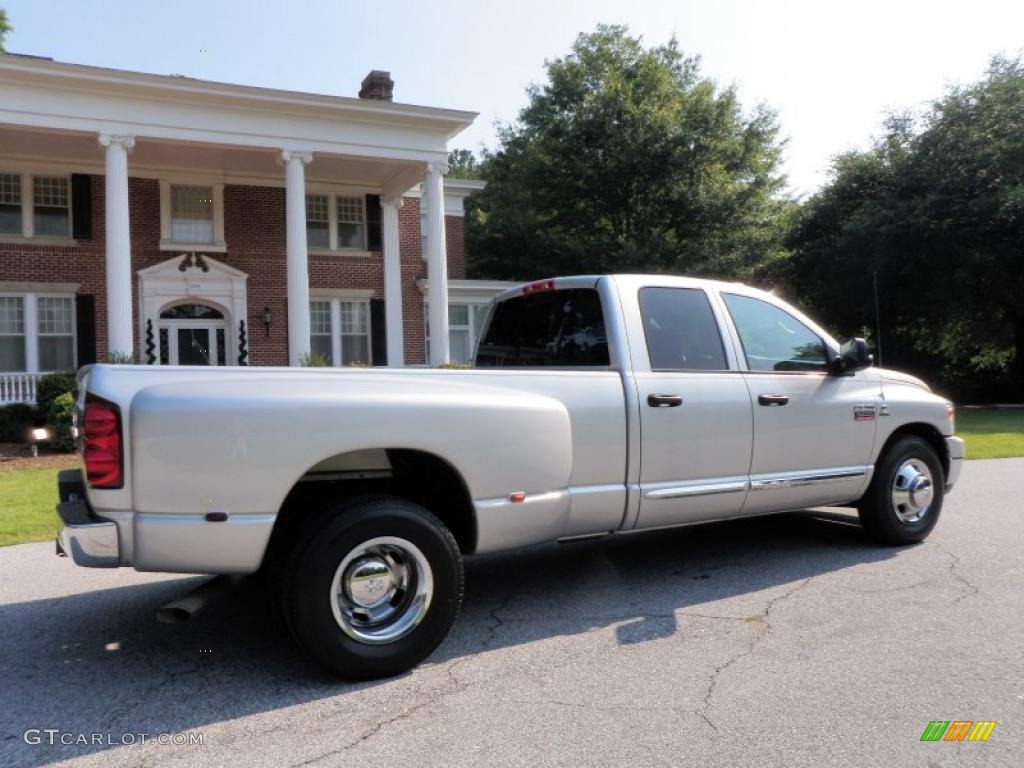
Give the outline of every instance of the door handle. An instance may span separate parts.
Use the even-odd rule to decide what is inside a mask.
[[[760,406],[777,407],[786,405],[789,401],[789,397],[785,395],[768,395],[762,394],[758,396],[758,402]]]
[[[683,404],[683,399],[680,395],[658,394],[650,394],[647,398],[647,402],[650,407],[655,407],[659,408],[668,407],[676,407]]]

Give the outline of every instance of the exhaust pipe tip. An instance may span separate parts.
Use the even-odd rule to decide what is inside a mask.
[[[169,624],[175,624],[182,623],[191,619],[194,614],[181,607],[169,604],[157,610],[156,617],[160,623]]]
[[[238,583],[242,577],[235,575],[219,575],[201,584],[177,598],[169,602],[157,610],[156,617],[159,622],[166,624],[176,624],[188,621],[217,599],[222,596]]]

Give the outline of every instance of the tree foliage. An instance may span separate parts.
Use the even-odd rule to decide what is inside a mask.
[[[448,170],[445,176],[458,179],[480,179],[482,175],[482,167],[480,162],[471,150],[463,149],[454,149],[449,152],[448,159]]]
[[[1024,388],[1024,67],[1020,59],[995,58],[981,82],[952,88],[918,120],[907,114],[890,117],[881,136],[869,151],[841,155],[834,163],[831,182],[805,205],[791,236],[792,258],[776,266],[774,277],[848,334],[873,324],[872,273],[878,273],[884,362],[905,366],[941,376],[946,386],[967,396],[1019,396]]]
[[[0,54],[6,53],[6,50],[4,46],[4,41],[7,33],[13,31],[13,27],[9,23],[8,18],[4,9],[0,7]]]
[[[467,224],[471,272],[491,277],[532,278],[546,275],[635,270],[738,276],[782,256],[782,225],[793,204],[778,197],[784,182],[779,172],[780,143],[775,115],[762,106],[745,116],[733,88],[722,88],[701,74],[698,60],[684,56],[675,41],[648,49],[622,26],[599,26],[594,33],[579,35],[569,55],[546,63],[547,83],[529,88],[528,101],[516,123],[499,128],[499,148],[486,156],[481,170],[488,188],[471,200]]]

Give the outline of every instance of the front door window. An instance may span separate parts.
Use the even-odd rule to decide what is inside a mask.
[[[222,311],[211,306],[197,303],[175,305],[161,312],[159,323],[160,364],[209,366],[210,365],[226,365],[227,323]]]
[[[178,365],[211,365],[216,358],[211,349],[211,336],[209,328],[179,328],[177,331]]]

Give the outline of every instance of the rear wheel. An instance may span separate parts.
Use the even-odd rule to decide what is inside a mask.
[[[875,540],[885,544],[902,545],[923,541],[938,522],[943,503],[944,474],[941,462],[931,445],[921,437],[907,436],[898,439],[887,449],[877,464],[870,487],[858,505],[860,520],[867,533]]]
[[[463,569],[459,549],[449,530],[427,510],[404,499],[381,497],[360,502],[328,506],[293,543],[281,576],[285,619],[297,642],[314,657],[341,675],[353,679],[370,679],[394,675],[410,669],[432,653],[448,633],[461,604],[463,592]]]

